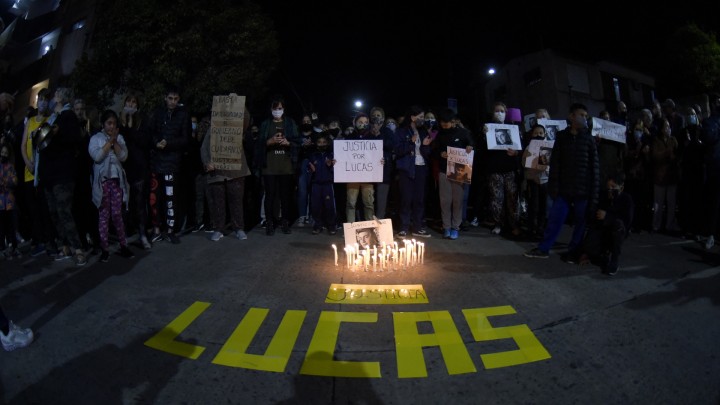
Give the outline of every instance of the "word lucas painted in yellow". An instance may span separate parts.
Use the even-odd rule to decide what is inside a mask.
[[[428,377],[423,352],[424,347],[439,347],[449,375],[478,372],[448,311],[429,311],[425,312],[393,312],[393,317],[398,378]],[[287,310],[264,354],[248,354],[247,350],[270,310],[259,308],[251,308],[211,363],[233,367],[274,372],[284,372],[296,342],[307,311],[299,310]],[[381,378],[380,362],[338,361],[333,359],[341,324],[345,322],[376,323],[378,318],[378,313],[322,311],[299,374],[336,377]],[[548,359],[550,355],[526,325],[519,325],[493,328],[487,317],[514,314],[515,310],[509,306],[461,310],[473,336],[477,342],[504,339],[513,339],[519,349],[480,355],[480,359],[486,369],[506,367]],[[145,342],[145,346],[195,360],[205,351],[204,347],[174,340],[209,307],[211,303],[195,302],[167,326]],[[434,333],[418,333],[418,322],[431,322]]]

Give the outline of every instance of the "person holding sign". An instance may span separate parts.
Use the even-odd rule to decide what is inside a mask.
[[[420,237],[431,237],[430,233],[426,231],[423,222],[425,203],[425,189],[431,153],[431,144],[432,140],[424,124],[425,112],[420,106],[411,106],[406,114],[401,126],[395,134],[395,145],[396,165],[399,176],[400,194],[400,226],[399,237],[405,237],[412,228],[412,235]]]
[[[290,220],[293,201],[294,177],[293,153],[300,144],[300,139],[296,123],[291,118],[284,116],[284,99],[278,96],[273,99],[271,103],[272,118],[267,119],[261,124],[259,138],[256,144],[254,161],[262,177],[265,191],[265,200],[264,204],[266,219],[266,232],[268,236],[274,235],[274,228],[280,222],[283,234],[291,234],[289,219]],[[281,209],[281,219],[274,217],[274,205],[279,201]]]
[[[244,230],[244,202],[245,179],[250,173],[245,153],[243,148],[223,148],[222,159],[218,158],[213,139],[228,138],[229,136],[221,131],[214,131],[215,127],[210,127],[203,139],[200,150],[200,155],[204,168],[207,173],[207,188],[208,206],[214,232],[209,239],[213,241],[219,241],[223,236],[222,231],[225,227],[226,213],[226,205],[229,209],[230,219],[230,225],[235,237],[240,240],[247,240],[247,235]],[[251,116],[243,104],[232,106],[243,110],[242,130],[247,130]],[[220,101],[228,99],[245,101],[243,97],[232,94],[228,97],[222,96],[214,97],[213,112]],[[235,139],[235,143],[242,145],[242,131]],[[222,162],[233,162],[221,166]]]
[[[349,223],[355,222],[356,218],[356,207],[358,195],[361,195],[363,206],[364,220],[371,220],[375,217],[374,204],[374,183],[347,183],[346,188],[347,203],[346,204],[346,218]],[[370,131],[369,118],[365,113],[360,112],[355,116],[353,124],[354,128],[353,132],[344,139],[348,140],[371,139],[373,138]]]
[[[546,224],[547,218],[547,185],[550,167],[547,160],[547,156],[542,154],[543,148],[538,157],[538,165],[535,167],[525,167],[524,172],[526,180],[528,203],[528,227],[530,232],[534,235],[541,236]],[[530,144],[533,141],[543,141],[547,138],[544,126],[535,123],[531,130],[531,139],[523,154],[523,162],[530,157]]]
[[[519,152],[511,148],[504,150],[489,150],[486,145],[480,150],[484,156],[480,159],[484,166],[484,171],[488,176],[488,184],[490,203],[490,210],[494,226],[492,230],[492,234],[499,235],[504,224],[509,225],[513,236],[519,236],[521,232],[518,223],[518,186],[517,177],[519,173]],[[493,114],[492,123],[503,124],[505,120],[507,108],[503,102],[495,102],[493,106]],[[482,133],[487,134],[488,128],[484,125]]]
[[[444,239],[458,239],[460,226],[462,221],[462,209],[465,183],[464,179],[468,176],[471,169],[467,164],[455,163],[455,170],[452,175],[447,176],[448,154],[448,147],[465,149],[468,154],[473,151],[473,143],[469,131],[453,125],[455,114],[452,109],[445,109],[439,113],[439,129],[433,150],[433,157],[438,165],[438,178],[439,196]]]

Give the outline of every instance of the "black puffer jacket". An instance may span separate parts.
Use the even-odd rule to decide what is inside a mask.
[[[180,106],[170,111],[164,106],[155,110],[148,121],[148,124],[145,130],[152,140],[151,143],[151,169],[153,173],[169,174],[179,172],[183,153],[188,148],[191,141],[191,122],[190,117],[187,111],[184,107]],[[164,138],[167,142],[165,149],[158,149],[156,145]]]
[[[590,205],[596,207],[598,202],[599,184],[599,160],[595,141],[588,130],[582,131],[575,135],[570,132],[570,127],[557,134],[552,152],[548,185],[549,195],[553,198],[560,196],[570,199],[587,199]]]

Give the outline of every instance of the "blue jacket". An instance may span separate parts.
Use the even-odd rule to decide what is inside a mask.
[[[409,126],[405,126],[398,129],[394,135],[394,150],[396,157],[396,167],[398,171],[405,172],[411,178],[415,178],[415,144],[412,140],[413,132]],[[430,145],[422,145],[423,140],[429,136],[428,132],[423,127],[418,130],[421,144],[420,149],[421,156],[424,158],[426,166],[430,167],[430,158],[432,149]]]
[[[315,166],[315,171],[311,175],[311,182],[314,184],[324,184],[333,183],[334,179],[334,167],[326,165],[326,159],[333,160],[333,153],[328,150],[323,152],[317,151],[313,152],[309,157],[309,162]]]

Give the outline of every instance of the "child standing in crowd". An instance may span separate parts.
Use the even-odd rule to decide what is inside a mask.
[[[13,211],[15,208],[15,190],[18,180],[13,160],[11,157],[11,149],[8,144],[4,144],[0,149],[0,245],[3,245],[6,240],[9,245],[3,255],[8,259],[19,256],[17,248],[16,230],[14,224]]]
[[[329,149],[329,138],[327,132],[323,132],[316,140],[317,150],[309,156],[308,170],[311,174],[311,207],[314,224],[312,234],[318,234],[323,226],[327,228],[330,235],[336,234],[336,211],[333,187],[334,171],[333,167],[336,162],[331,151]]]
[[[541,237],[544,230],[547,219],[547,185],[550,166],[542,162],[541,168],[525,168],[524,172],[527,183],[528,207],[528,229],[535,237]],[[535,140],[542,141],[546,139],[546,134],[545,127],[536,123],[531,129],[529,142]],[[523,161],[525,161],[530,153],[527,146],[523,154]]]
[[[94,162],[93,169],[93,185],[92,196],[93,202],[99,209],[99,228],[102,252],[100,262],[107,262],[109,257],[108,244],[109,222],[111,217],[121,245],[119,254],[126,258],[131,258],[135,255],[128,249],[122,216],[122,204],[127,204],[129,199],[128,191],[129,187],[121,162],[125,161],[128,155],[127,148],[123,136],[119,134],[118,118],[115,112],[107,109],[100,118],[104,129],[91,138],[88,151]]]

